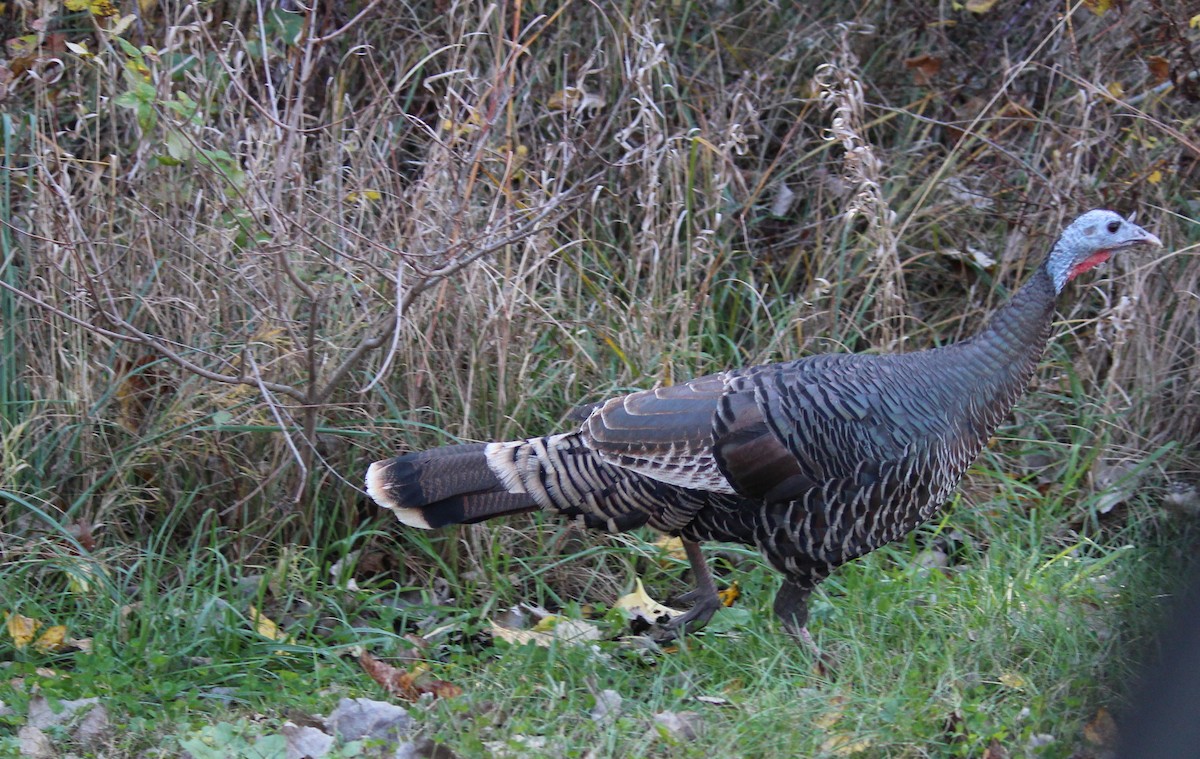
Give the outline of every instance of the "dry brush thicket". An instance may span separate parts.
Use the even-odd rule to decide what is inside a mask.
[[[1056,358],[1038,386],[1096,410],[1098,442],[1131,459],[1174,442],[1167,467],[1183,468],[1200,433],[1197,230],[1197,31],[1184,4],[1133,0],[1100,14],[1076,4],[1001,4],[981,15],[930,2],[788,3],[440,2],[317,2],[313,13],[291,14],[245,2],[158,2],[117,36],[105,31],[116,23],[49,2],[9,3],[5,23],[34,42],[9,54],[2,126],[5,196],[2,270],[4,424],[0,485],[68,522],[101,523],[112,536],[133,535],[172,517],[193,526],[206,518],[256,534],[304,540],[362,524],[360,474],[371,457],[456,436],[479,439],[550,432],[574,403],[722,367],[834,349],[908,350],[967,335],[1034,265],[1063,222],[1090,206],[1132,211],[1167,243],[1163,254],[1128,256],[1066,298]]]

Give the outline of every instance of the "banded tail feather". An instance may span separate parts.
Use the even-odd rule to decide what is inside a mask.
[[[403,524],[422,529],[432,529],[449,525],[476,523],[495,517],[529,511],[537,508],[537,504],[524,492],[510,492],[488,464],[487,444],[468,444],[444,447],[405,455],[371,464],[366,475],[366,491],[379,505],[391,510]]]
[[[539,509],[582,520],[588,527],[619,532],[644,525],[681,537],[697,583],[692,610],[671,620],[662,638],[702,627],[721,603],[699,546],[705,539],[755,546],[785,578],[773,607],[787,630],[806,641],[807,598],[815,586],[837,567],[906,534],[934,514],[952,493],[963,473],[1026,389],[1049,337],[1057,297],[1068,282],[1118,251],[1140,244],[1161,245],[1157,237],[1110,211],[1096,210],[1081,215],[1063,233],[1035,273],[975,337],[942,348],[901,354],[828,354],[714,374],[669,387],[633,393],[582,407],[572,416],[573,430],[529,440],[452,446],[373,463],[367,475],[367,492],[406,524],[425,529]]]

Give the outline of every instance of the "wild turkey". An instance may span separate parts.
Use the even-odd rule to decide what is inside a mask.
[[[1064,232],[1033,276],[975,337],[944,347],[903,354],[824,354],[704,376],[685,383],[621,396],[591,406],[578,430],[524,440],[449,446],[375,462],[366,475],[366,492],[407,526],[427,529],[540,509],[579,519],[587,526],[617,533],[645,525],[681,538],[696,580],[691,609],[668,623],[667,635],[703,627],[721,603],[699,547],[701,541],[734,542],[756,547],[785,578],[773,604],[786,629],[807,642],[807,599],[814,587],[838,566],[905,535],[934,514],[1026,388],[1049,337],[1056,296],[1070,280],[1108,259],[1116,251],[1142,243],[1161,245],[1157,237],[1110,211],[1094,210],[1080,216]]]

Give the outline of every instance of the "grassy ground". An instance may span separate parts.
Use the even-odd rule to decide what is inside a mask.
[[[637,756],[1102,756],[1113,747],[1105,710],[1118,711],[1195,537],[1188,518],[1162,509],[1164,487],[1195,479],[1200,423],[1197,87],[1200,6],[1151,0],[1056,7],[906,3],[454,3],[331,3],[306,16],[233,3],[141,2],[138,17],[104,17],[74,3],[6,4],[0,183],[0,603],[10,622],[0,634],[0,752],[18,752],[38,701],[98,697],[113,724],[87,741],[69,724],[46,728],[61,752],[108,756],[173,755],[222,742],[226,756],[269,754],[283,721],[312,722],[344,696],[387,697],[359,666],[358,650],[463,691],[413,706],[422,733],[456,755]],[[1160,254],[1125,256],[1063,297],[1058,334],[1029,396],[973,470],[942,520],[832,576],[813,602],[812,631],[837,664],[825,670],[790,642],[768,612],[776,578],[745,551],[709,548],[742,595],[709,631],[668,652],[640,648],[608,609],[640,576],[657,599],[686,589],[686,571],[642,535],[601,538],[538,517],[417,535],[378,517],[357,489],[367,462],[397,450],[553,431],[575,404],[725,367],[831,350],[911,350],[967,336],[1031,271],[1065,220],[1098,205],[1132,213],[1167,243]],[[488,623],[522,602],[594,622],[602,637],[592,645],[515,646],[493,640]],[[23,617],[87,644],[17,645]],[[695,731],[669,729],[657,715],[696,712]],[[608,689],[623,697],[615,714],[590,716]]]

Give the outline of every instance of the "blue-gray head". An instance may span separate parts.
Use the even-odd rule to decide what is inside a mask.
[[[1066,228],[1052,250],[1046,263],[1047,271],[1052,277],[1056,292],[1061,292],[1067,282],[1079,275],[1108,260],[1114,252],[1143,243],[1158,246],[1162,244],[1158,237],[1127,220],[1117,213],[1107,210],[1092,210],[1081,215]]]

